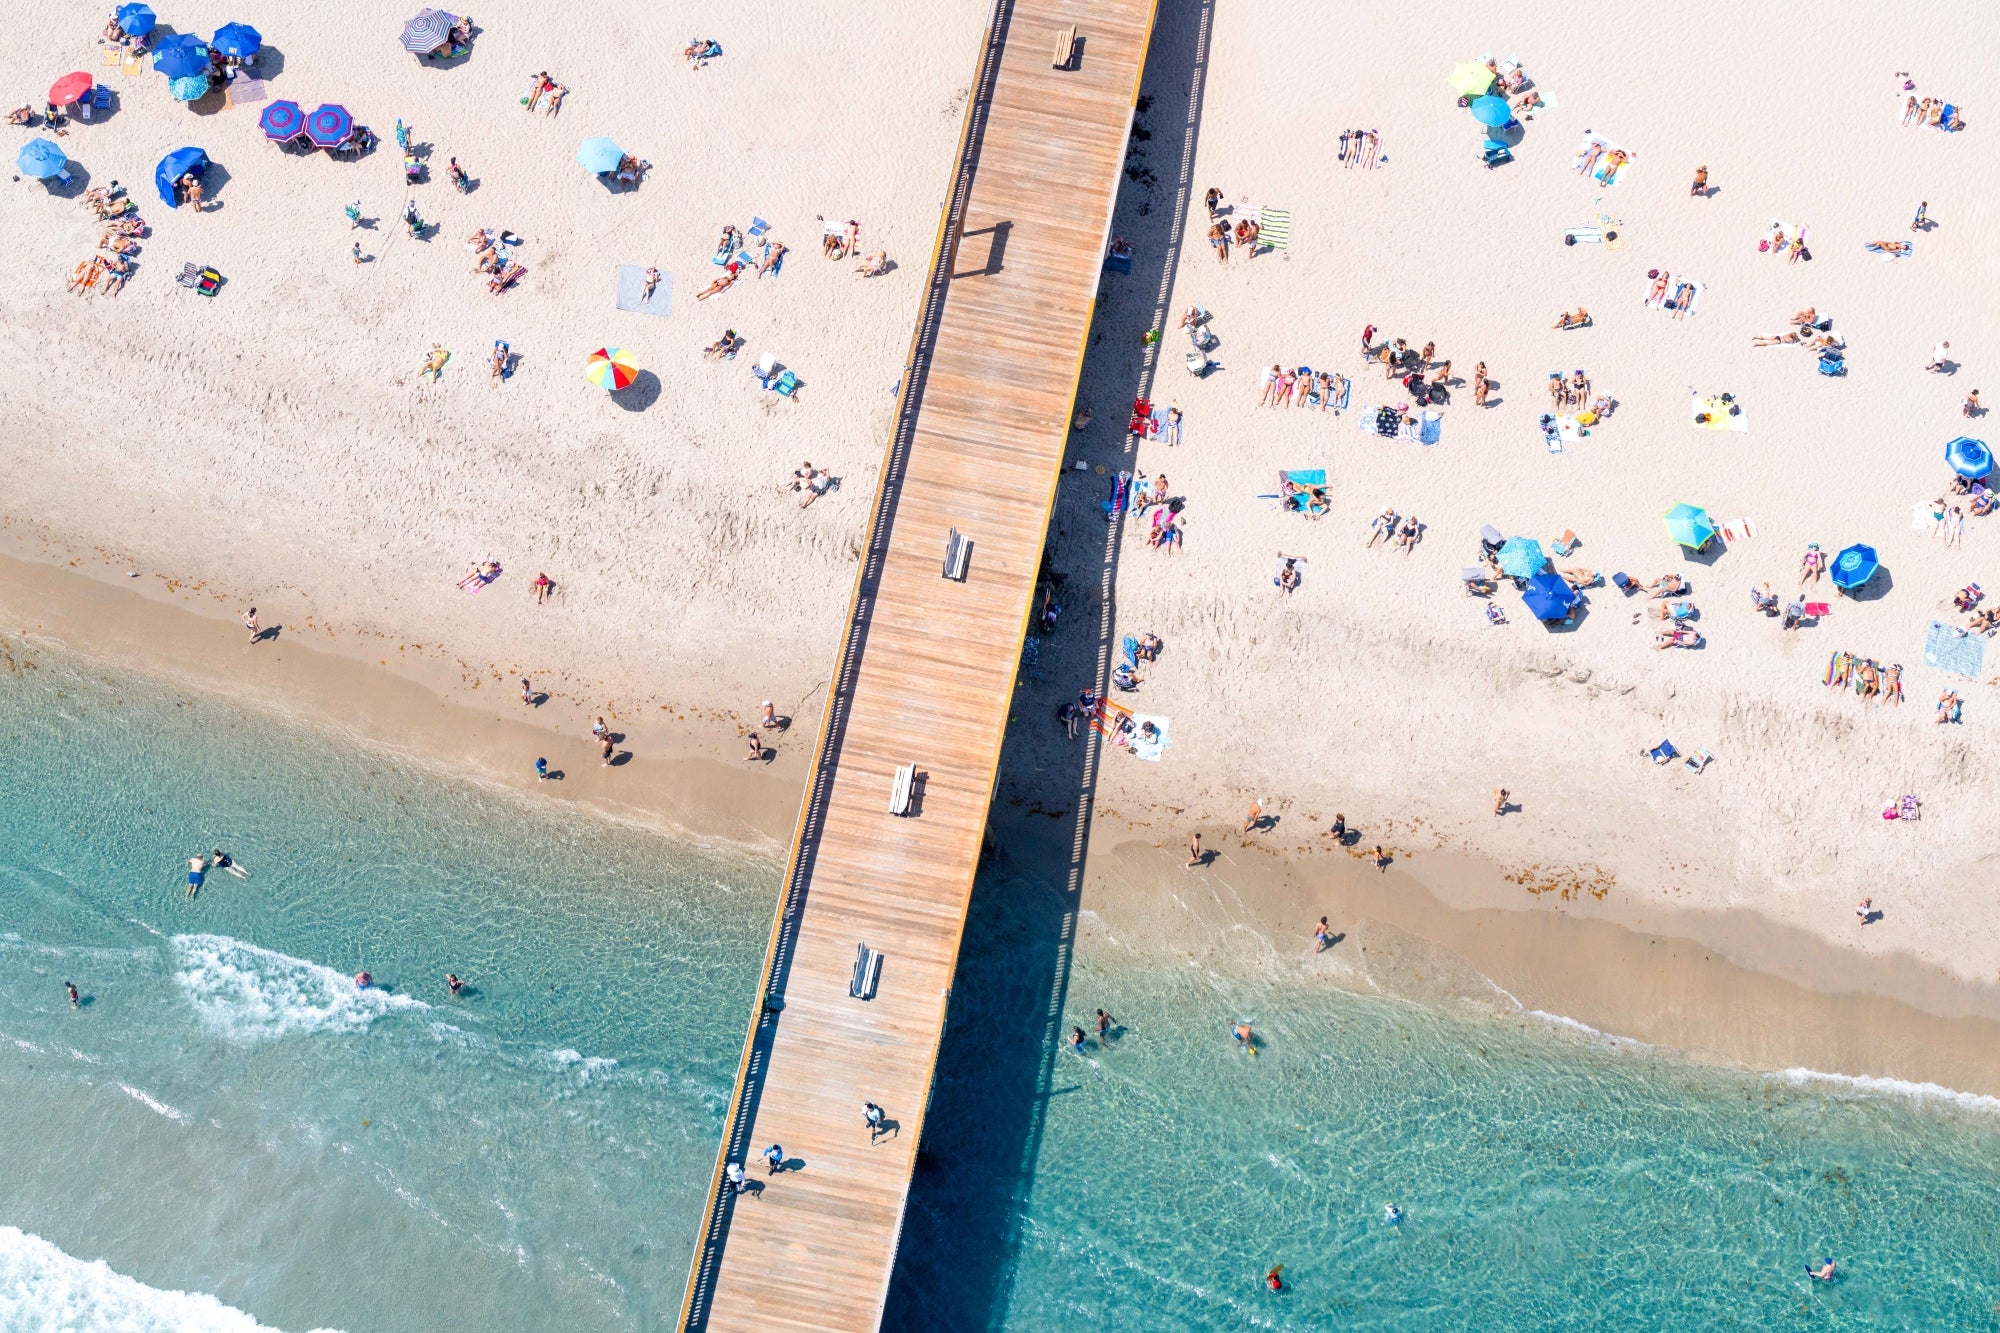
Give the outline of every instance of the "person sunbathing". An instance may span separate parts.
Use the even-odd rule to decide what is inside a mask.
[[[419,376],[429,375],[434,381],[438,378],[449,357],[449,352],[440,345],[434,343],[420,368]]]
[[[1630,155],[1623,150],[1613,150],[1605,159],[1605,165],[1602,175],[1598,178],[1608,184],[1617,173],[1630,159]]]
[[[1578,567],[1565,567],[1560,572],[1562,577],[1572,589],[1581,590],[1594,586],[1600,581],[1600,571]]]
[[[491,379],[500,379],[504,377],[510,357],[510,349],[505,342],[496,341],[491,357],[490,364]]]
[[[1817,581],[1824,572],[1826,563],[1826,556],[1817,543],[1811,543],[1802,557],[1800,584],[1802,588],[1809,583]]]
[[[1971,631],[1989,635],[2000,628],[2000,607],[1973,612],[1969,619],[1968,628]]]
[[[1516,101],[1512,109],[1515,116],[1519,118],[1526,118],[1529,113],[1545,104],[1538,91],[1531,90]]]
[[[1912,94],[1907,97],[1905,110],[1902,120],[1902,125],[1907,128],[1917,116],[1919,109],[1918,99]]]
[[[1582,158],[1576,165],[1576,170],[1581,174],[1589,175],[1606,148],[1603,142],[1598,140],[1593,140]]]
[[[1798,344],[1801,340],[1801,336],[1796,330],[1776,335],[1752,335],[1752,345],[1758,347],[1782,344]]]
[[[114,273],[125,274],[130,273],[130,262],[122,257],[100,255],[97,261],[104,269]]]
[[[566,84],[556,84],[549,90],[547,99],[544,109],[546,115],[552,117],[558,115],[564,98],[569,90]]]
[[[1801,327],[1817,325],[1819,318],[1815,307],[1808,307],[1793,314],[1790,323]]]
[[[1678,628],[1668,633],[1656,635],[1654,646],[1658,651],[1671,647],[1695,648],[1702,642],[1700,633],[1691,629]]]
[[[1573,313],[1566,312],[1560,315],[1553,327],[1559,330],[1564,330],[1586,326],[1590,321],[1590,316],[1586,309],[1580,307]]]
[[[1371,535],[1365,545],[1371,548],[1378,540],[1392,539],[1398,527],[1398,517],[1392,508],[1386,508],[1371,523]]]
[[[1946,690],[1940,697],[1937,703],[1935,721],[1940,724],[1958,721],[1960,714],[1961,698],[1955,691]]]
[[[1409,553],[1420,538],[1421,528],[1417,520],[1412,517],[1404,520],[1397,536],[1397,545]]]
[[[879,276],[887,271],[887,259],[886,252],[872,252],[857,261],[854,271],[856,276],[865,277]]]
[[[734,284],[740,274],[740,266],[732,261],[725,269],[725,273],[696,295],[696,300],[703,300],[727,290]]]
[[[1973,495],[1970,505],[1970,513],[1974,516],[1984,516],[1994,511],[1996,507],[2000,507],[2000,498],[1993,490],[1981,490]]]
[[[1686,589],[1686,585],[1682,577],[1676,574],[1668,574],[1662,576],[1651,584],[1650,588],[1654,599],[1661,599],[1683,593]]]
[[[759,278],[774,270],[781,261],[788,248],[781,242],[771,241],[766,246],[756,271]]]
[[[136,253],[140,247],[128,236],[115,236],[107,231],[100,241],[100,248],[118,254],[127,254]]]

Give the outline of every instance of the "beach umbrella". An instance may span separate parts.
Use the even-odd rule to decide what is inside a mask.
[[[1538,541],[1521,537],[1513,537],[1503,544],[1496,555],[1497,561],[1505,575],[1516,578],[1527,578],[1540,571],[1546,563],[1546,557]]]
[[[210,66],[208,48],[193,34],[175,34],[156,44],[153,56],[153,69],[170,79],[206,74]]]
[[[1966,437],[1960,437],[1948,443],[1945,454],[1946,461],[1959,476],[1974,480],[1982,479],[1992,471],[1994,463],[1992,453],[1983,442]]]
[[[590,354],[586,369],[586,380],[599,387],[614,391],[627,387],[634,382],[639,369],[633,354],[619,348],[601,348]]]
[[[171,96],[178,101],[191,102],[200,98],[210,90],[206,76],[192,75],[169,80],[168,87]]]
[[[578,150],[576,160],[588,170],[597,174],[615,170],[625,154],[610,138],[596,137],[585,141]]]
[[[1676,543],[1699,552],[1715,535],[1717,528],[1704,509],[1685,503],[1680,503],[1663,517],[1670,536]]]
[[[182,147],[169,153],[157,164],[155,174],[156,189],[161,199],[170,207],[178,207],[179,203],[174,188],[176,182],[184,175],[202,176],[209,162],[206,152],[196,147]]]
[[[17,167],[23,175],[36,179],[45,179],[56,176],[62,172],[68,159],[62,149],[48,138],[37,138],[28,141],[17,153]]]
[[[1470,109],[1475,120],[1487,127],[1499,127],[1508,124],[1514,117],[1505,99],[1493,96],[1482,96],[1471,102]]]
[[[1529,580],[1522,595],[1525,608],[1539,620],[1552,621],[1565,619],[1582,598],[1561,576],[1551,571],[1542,571]]]
[[[78,101],[90,91],[93,85],[92,77],[88,73],[79,71],[62,76],[49,90],[47,102],[60,107],[69,105]]]
[[[156,15],[146,4],[134,2],[121,5],[114,11],[114,18],[121,31],[130,36],[143,36],[152,31],[156,23]]]
[[[426,8],[404,24],[401,41],[405,49],[420,55],[429,54],[445,44],[448,40],[458,17],[433,8]]]
[[[245,58],[256,54],[261,48],[262,42],[261,35],[253,26],[233,21],[216,30],[210,42],[212,48],[230,57]]]
[[[259,121],[260,127],[268,138],[281,142],[289,141],[305,131],[305,116],[298,104],[289,100],[280,100],[268,104]]]
[[[1874,549],[1864,544],[1855,544],[1843,550],[1835,557],[1831,567],[1831,577],[1835,586],[1844,591],[1856,588],[1867,582],[1879,567],[1879,559]]]
[[[352,133],[353,123],[350,113],[342,106],[335,104],[322,104],[305,119],[305,131],[313,143],[323,148],[334,148],[344,142]]]
[[[1456,94],[1466,97],[1477,97],[1486,93],[1494,82],[1494,74],[1481,62],[1468,61],[1457,63],[1447,81]]]

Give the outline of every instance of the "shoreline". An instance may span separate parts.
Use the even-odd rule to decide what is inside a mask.
[[[1100,809],[1084,873],[1081,929],[1132,942],[1154,957],[1213,955],[1241,937],[1240,958],[1292,979],[1434,1002],[1483,997],[1510,1011],[1679,1052],[1696,1061],[1796,1078],[1879,1079],[2000,1098],[2000,987],[1965,980],[1907,954],[1853,951],[1753,911],[1705,912],[1524,890],[1519,872],[1442,850],[1405,850],[1379,875],[1362,859],[1268,835],[1211,836],[1212,865],[1187,872],[1175,836]],[[465,778],[523,790],[534,785],[528,761],[539,752],[568,775],[550,794],[594,813],[698,841],[721,840],[776,859],[784,854],[818,720],[795,719],[772,763],[747,772],[681,718],[647,723],[631,760],[606,773],[586,739],[591,706],[557,697],[528,714],[445,692],[406,661],[369,663],[308,625],[252,648],[231,623],[187,605],[194,594],[165,578],[128,581],[0,554],[0,636],[53,639],[81,658],[331,727]],[[1067,828],[995,802],[992,835],[1031,873],[1063,863]],[[1310,926],[1325,913],[1343,938],[1323,956],[1311,955]],[[733,733],[743,725],[719,712],[704,720]]]

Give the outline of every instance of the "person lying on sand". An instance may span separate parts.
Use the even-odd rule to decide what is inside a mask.
[[[711,284],[696,295],[696,300],[705,300],[730,288],[740,276],[740,266],[733,262],[726,266],[724,274],[716,279]]]
[[[855,276],[862,277],[880,276],[887,271],[887,252],[871,252],[857,261],[854,270]]]
[[[1815,307],[1808,307],[1794,314],[1791,318],[1791,323],[1800,327],[1818,324],[1818,315]]]
[[[1600,580],[1600,571],[1578,567],[1565,567],[1560,572],[1562,577],[1573,589],[1582,590],[1596,585]]]
[[[1801,336],[1796,330],[1787,333],[1772,335],[1752,335],[1752,346],[1759,347],[1782,344],[1798,344],[1801,340]]]
[[[1698,645],[1702,639],[1699,633],[1691,629],[1677,629],[1673,631],[1656,635],[1654,643],[1655,650],[1662,650],[1672,647],[1684,647],[1691,648]]]
[[[1560,315],[1553,328],[1563,330],[1586,326],[1590,321],[1590,316],[1586,309],[1580,307],[1573,313],[1566,312]]]
[[[1879,240],[1865,243],[1864,249],[1872,252],[1893,255],[1900,255],[1910,253],[1913,249],[1912,243],[1905,241],[1886,241]]]
[[[759,278],[772,271],[782,259],[788,248],[782,242],[772,241],[768,245],[757,267],[757,274]]]

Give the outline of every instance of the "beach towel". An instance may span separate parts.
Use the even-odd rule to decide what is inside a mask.
[[[1327,479],[1326,470],[1322,468],[1306,470],[1289,470],[1281,473],[1283,478],[1297,486],[1325,486]]]
[[[1892,262],[1898,259],[1908,257],[1914,253],[1914,242],[1906,243],[1909,248],[1899,251],[1884,250],[1880,242],[1869,242],[1863,247],[1866,251],[1880,255],[1885,262]]]
[[[228,84],[225,96],[226,106],[235,107],[265,101],[267,97],[264,81],[240,76]]]
[[[122,72],[127,75],[134,75],[143,73],[147,66],[143,57],[133,57],[123,61],[121,65]]]
[[[1630,153],[1619,145],[1601,136],[1587,133],[1573,157],[1571,169],[1581,172],[1593,146],[1598,144],[1602,149],[1591,169],[1591,177],[1607,187],[1623,183],[1627,177],[1632,164]],[[1607,180],[1608,158],[1614,151],[1627,153],[1626,159],[1615,173],[1611,173]]]
[[[1259,209],[1259,240],[1262,245],[1274,249],[1288,247],[1291,224],[1291,214],[1289,210],[1280,210],[1265,206]]]
[[[1603,230],[1598,227],[1577,227],[1564,230],[1565,244],[1601,244],[1604,240]]]
[[[1135,757],[1150,762],[1160,762],[1170,743],[1169,729],[1171,724],[1165,716],[1132,713],[1130,717],[1134,730],[1121,736],[1118,741]],[[1150,722],[1157,730],[1157,736],[1149,741],[1142,739],[1144,726]]]
[[[1697,396],[1691,399],[1690,412],[1691,425],[1700,430],[1748,433],[1747,414],[1741,412],[1741,403],[1723,403],[1720,398],[1704,398]],[[1705,414],[1708,418],[1707,422],[1695,419]],[[1733,407],[1738,409],[1733,416],[1729,410]]]
[[[1427,445],[1437,444],[1441,438],[1442,414],[1427,409],[1422,414],[1415,431],[1416,437],[1420,443]]]
[[[1138,641],[1136,636],[1124,636],[1121,643],[1124,663],[1128,666],[1136,668],[1137,662]]]
[[[622,265],[617,268],[615,306],[619,310],[664,317],[671,313],[672,279],[670,274],[662,273],[650,299],[641,299],[645,284],[645,270],[638,265]]]
[[[1924,648],[1924,660],[1929,666],[1971,678],[1978,678],[1983,668],[1983,659],[1986,645],[1984,637],[1934,619],[1928,623]]]
[[[1765,227],[1760,237],[1760,252],[1782,252],[1788,249],[1792,238],[1805,230],[1804,226],[1781,221],[1774,221]]]
[[[1668,308],[1666,302],[1674,300],[1676,293],[1684,283],[1692,287],[1692,292],[1686,299],[1685,314],[1690,317],[1697,316],[1700,299],[1705,290],[1705,284],[1698,281],[1677,279],[1670,284],[1659,308],[1664,310]]]
[[[1754,525],[1750,518],[1746,517],[1721,523],[1720,530],[1726,543],[1733,545],[1753,538],[1755,534]]]
[[[100,63],[105,66],[117,66],[121,64],[124,58],[124,53],[122,49],[116,46],[103,48],[100,53]]]

